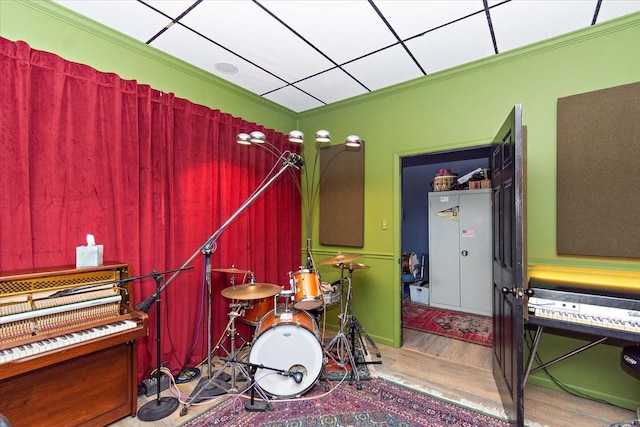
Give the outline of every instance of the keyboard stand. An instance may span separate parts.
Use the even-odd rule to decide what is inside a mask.
[[[533,369],[532,367],[543,332],[545,326],[538,325],[535,333],[532,347],[527,364],[523,382],[523,385],[526,385],[529,374],[566,359],[601,343],[608,339],[608,337],[603,337],[590,343],[586,344],[551,361],[542,364]]]
[[[577,354],[603,342],[609,338],[612,338],[636,343],[640,341],[640,334],[633,332],[629,332],[616,329],[610,329],[569,322],[550,319],[542,317],[537,317],[530,314],[527,321],[528,325],[536,326],[536,330],[524,377],[524,382],[525,386],[529,374],[572,356]],[[533,362],[536,356],[540,341],[545,328],[549,328],[575,332],[601,338],[594,341],[567,353],[549,362],[544,363],[532,369]]]

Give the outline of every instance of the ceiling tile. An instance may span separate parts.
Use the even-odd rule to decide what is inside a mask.
[[[143,4],[134,0],[116,0],[106,1],[84,0],[54,0],[61,5],[90,18],[122,33],[139,40],[145,42],[151,37],[168,24],[170,20],[159,13],[154,11]]]
[[[567,33],[590,25],[595,10],[596,0],[549,1],[527,0],[520,0],[505,3],[491,9],[491,16],[499,52],[502,52]]]
[[[397,41],[385,24],[368,2],[360,0],[355,1],[351,0],[332,1],[320,0],[290,0],[286,1],[276,0],[260,1],[265,7],[275,14],[306,40],[323,52],[337,64],[342,64],[373,51],[392,44]]]
[[[597,23],[600,23],[605,21],[632,13],[640,11],[640,0],[603,0],[598,14]]]
[[[424,75],[418,66],[411,58],[404,48],[400,44],[363,58],[345,65],[342,67],[362,83],[370,90],[375,90],[419,77]]]
[[[301,40],[253,2],[248,0],[235,0],[231,1],[209,1],[201,3],[185,16],[181,22],[240,56],[248,59],[268,71],[276,73],[287,82],[293,82],[331,67],[331,63]]]
[[[325,105],[323,103],[293,87],[288,86],[264,95],[264,97],[280,105],[282,105],[296,112],[300,112]]]
[[[152,42],[151,45],[173,56],[253,92],[260,94],[282,87],[284,82],[249,63],[239,59],[234,55],[201,37],[189,30],[179,25],[174,25]],[[215,68],[218,63],[232,63],[238,68],[237,74],[226,74]]]
[[[313,96],[328,104],[352,97],[360,94],[367,93],[367,90],[364,88],[340,69],[334,69],[326,72],[309,78],[296,84],[299,87]]]
[[[173,19],[177,18],[181,15],[197,2],[196,0],[140,0],[140,2],[146,4],[155,9],[169,16]],[[135,1],[137,0],[130,0]]]
[[[442,70],[483,58],[495,54],[486,17],[484,13],[471,16],[465,19],[427,33],[421,37],[410,40],[406,44],[418,60],[427,74]]]
[[[432,0],[426,1],[404,0],[375,0],[376,5],[390,23],[402,40],[455,21],[461,18],[477,12],[484,12],[483,0]]]

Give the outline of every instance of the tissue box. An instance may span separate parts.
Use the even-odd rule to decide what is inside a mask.
[[[103,245],[89,245],[85,246],[76,246],[76,268],[87,267],[101,266],[103,263]]]

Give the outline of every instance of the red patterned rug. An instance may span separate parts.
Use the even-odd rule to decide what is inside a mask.
[[[247,412],[244,407],[244,399],[228,396],[221,402],[207,412],[183,424],[184,427],[224,426],[229,427],[257,426],[262,427],[299,427],[340,426],[359,427],[372,426],[405,427],[414,426],[429,427],[454,426],[477,427],[508,427],[508,423],[500,419],[435,398],[423,393],[380,378],[375,378],[362,384],[362,391],[344,382],[327,395],[324,391],[324,384],[318,384],[301,398],[284,401],[272,401],[273,409],[265,412]]]
[[[485,346],[491,347],[493,342],[492,325],[492,318],[487,316],[483,316],[467,313],[453,311],[431,307],[423,304],[408,302],[404,302],[402,309],[402,319],[404,328],[416,330],[448,337]]]

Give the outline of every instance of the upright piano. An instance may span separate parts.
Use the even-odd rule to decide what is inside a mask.
[[[536,331],[524,378],[525,383],[529,374],[557,362],[563,360],[609,339],[616,339],[640,344],[640,272],[565,267],[535,266],[529,268],[529,288],[532,292],[527,304],[527,324],[535,327]],[[543,332],[545,328],[570,331],[595,337],[592,341],[581,347],[551,361],[531,369]]]
[[[109,424],[128,415],[134,416],[137,410],[136,351],[135,341],[148,333],[148,318],[146,314],[134,309],[133,288],[128,279],[128,265],[119,263],[108,263],[102,266],[77,269],[73,266],[0,273],[0,413],[7,417],[14,427],[27,426],[96,426]]]

